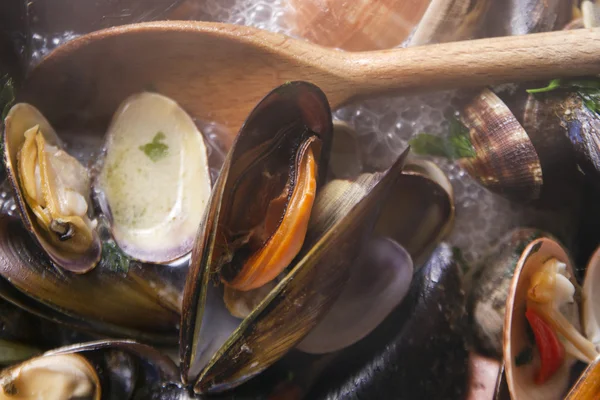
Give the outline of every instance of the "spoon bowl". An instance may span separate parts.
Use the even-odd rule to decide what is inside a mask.
[[[305,80],[316,84],[325,92],[333,108],[360,97],[399,92],[405,94],[423,91],[482,86],[492,84],[600,73],[600,29],[566,31],[476,40],[370,52],[345,52],[326,48],[300,40],[250,27],[219,23],[179,21],[161,21],[120,26],[90,33],[64,44],[52,52],[33,69],[24,83],[19,100],[33,103],[54,123],[60,126],[75,124],[79,127],[100,123],[104,129],[111,115],[122,100],[133,93],[144,90],[155,91],[172,98],[198,119],[217,123],[226,127],[230,134],[223,144],[227,147],[251,108],[272,88],[291,80]]]

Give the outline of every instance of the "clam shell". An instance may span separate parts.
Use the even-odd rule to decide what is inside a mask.
[[[509,290],[516,269],[521,259],[524,250],[531,242],[542,237],[548,237],[548,234],[538,230],[529,228],[519,228],[508,233],[499,239],[498,243],[489,253],[478,266],[472,270],[468,280],[468,293],[467,308],[469,312],[469,322],[473,335],[474,342],[477,351],[498,360],[502,360],[503,348],[504,322],[506,313],[506,307]]]
[[[409,46],[418,46],[433,43],[466,40],[474,37],[482,24],[487,11],[493,1],[489,0],[432,0],[428,8],[409,41]]]
[[[17,170],[17,155],[19,150],[24,142],[24,132],[36,125],[40,126],[47,143],[62,148],[62,143],[48,121],[35,107],[25,103],[21,103],[12,107],[7,116],[4,123],[4,160],[9,181],[13,190],[20,215],[24,225],[44,251],[48,254],[53,263],[69,271],[77,273],[84,273],[94,268],[100,259],[102,250],[101,242],[96,231],[92,230],[93,240],[91,245],[85,253],[80,255],[67,252],[53,246],[48,237],[48,233],[39,225],[35,216],[27,204],[20,186]]]
[[[109,218],[113,238],[126,255],[134,259],[150,263],[168,263],[183,256],[191,251],[195,235],[207,205],[211,189],[206,147],[202,135],[191,118],[175,101],[156,93],[144,92],[127,97],[115,113],[106,137],[106,150],[101,161],[101,168],[94,183],[96,194],[103,212]]]
[[[319,203],[315,207],[304,247],[286,275],[263,301],[235,330],[200,374],[196,384],[196,391],[221,391],[241,383],[261,371],[282,356],[304,338],[323,316],[341,292],[349,276],[349,261],[356,257],[377,215],[377,199],[385,195],[391,184],[400,174],[403,157],[386,174],[362,175],[359,180],[349,185],[337,185],[331,190],[323,190],[318,202],[326,207],[321,211]]]
[[[406,299],[379,327],[363,340],[340,352],[333,354],[326,360],[326,367],[320,367],[321,371],[314,385],[304,398],[311,399],[388,399],[392,393],[394,399],[460,399],[465,397],[468,381],[468,364],[469,354],[466,341],[466,318],[460,266],[454,257],[451,247],[442,242],[424,266],[416,272]]]
[[[590,400],[597,399],[600,392],[600,358],[595,359],[585,370],[574,385],[565,398],[565,400]]]
[[[573,283],[576,284],[573,277],[572,264],[565,250],[555,241],[549,238],[540,238],[530,243],[522,253],[514,273],[508,294],[504,324],[504,361],[508,385],[512,398],[523,400],[550,400],[563,398],[569,385],[569,370],[573,363],[568,356],[554,375],[544,384],[536,385],[533,381],[536,365],[537,353],[532,362],[520,366],[516,366],[516,358],[529,341],[526,329],[527,320],[524,316],[528,288],[531,277],[543,264],[547,260],[553,257],[566,264],[571,273]]]
[[[430,254],[451,230],[453,226],[455,213],[453,188],[450,182],[442,170],[432,162],[418,159],[409,159],[403,170],[402,175],[392,188],[390,194],[383,202],[381,214],[376,224],[375,233],[382,236],[389,236],[404,247],[410,254],[415,264],[415,268],[419,268],[428,258]]]
[[[529,137],[521,125],[507,106],[490,90],[486,88],[472,99],[463,109],[460,118],[464,125],[469,129],[471,141],[476,153],[476,157],[459,159],[459,164],[464,168],[482,185],[491,191],[506,197],[512,200],[525,202],[538,200],[540,196],[543,182],[542,169],[538,154]]]
[[[486,30],[490,36],[499,36],[522,35],[530,33],[543,32],[556,30],[561,28],[570,21],[572,12],[573,2],[570,0],[509,0],[502,2],[493,1],[488,16],[485,22]]]
[[[349,2],[345,0],[292,0],[291,5],[293,9],[288,15],[293,34],[320,45],[338,48],[350,51],[361,51],[391,48],[399,45],[406,39],[422,17],[431,0],[418,0],[414,1],[392,0],[355,1]]]
[[[598,248],[592,256],[587,266],[583,285],[582,320],[585,336],[595,345],[597,349],[600,349],[600,290],[597,289],[600,282],[600,248]]]
[[[412,259],[407,251],[390,238],[380,237],[375,237],[366,244],[363,252],[359,258],[353,265],[350,272],[351,275],[342,292],[323,319],[298,346],[299,350],[309,353],[318,354],[334,352],[349,346],[364,338],[380,324],[406,296],[412,279],[413,269]]]

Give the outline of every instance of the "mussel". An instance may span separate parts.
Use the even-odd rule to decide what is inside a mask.
[[[274,90],[259,103],[240,130],[216,183],[192,253],[191,270],[185,287],[181,339],[182,379],[193,382],[196,392],[219,392],[236,386],[262,371],[302,340],[326,313],[341,292],[350,275],[350,262],[359,252],[377,217],[379,202],[401,174],[405,153],[388,171],[362,174],[353,181],[335,179],[324,184],[332,134],[331,113],[324,94],[315,86],[304,82],[291,82]],[[237,291],[237,296],[250,296],[271,282],[276,284],[242,321],[230,315],[222,297],[231,298],[231,291]],[[293,241],[282,253],[281,240]],[[285,238],[280,237],[280,232],[288,232]]]

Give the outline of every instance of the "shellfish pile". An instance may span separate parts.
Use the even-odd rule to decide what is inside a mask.
[[[296,81],[264,90],[265,95],[248,116],[231,143],[206,121],[196,121],[181,104],[150,87],[126,97],[96,129],[45,116],[25,94],[6,106],[2,124],[5,184],[15,208],[0,214],[0,297],[27,327],[0,334],[10,351],[0,362],[7,367],[0,372],[0,398],[165,399],[210,395],[285,398],[377,398],[393,392],[399,398],[466,398],[477,385],[468,386],[469,360],[481,354],[496,364],[494,398],[501,398],[503,388],[515,399],[594,395],[600,319],[595,292],[598,236],[593,228],[596,214],[577,211],[595,205],[600,157],[597,153],[600,81],[594,76],[569,81],[557,80],[458,93],[447,118],[446,138],[415,131],[409,146],[380,164],[363,156],[361,133],[330,110],[326,95],[310,82]],[[291,2],[290,34],[347,51],[376,49],[595,25],[596,4],[560,1],[511,1],[512,7],[500,9],[493,1],[421,1],[409,13],[406,1],[370,1],[351,13],[348,1]],[[458,248],[442,243],[453,230],[456,208],[452,183],[438,165],[453,166],[511,204],[523,204],[574,221],[575,230],[547,229],[552,223],[511,231],[478,265],[468,266]],[[193,18],[206,6],[182,0],[159,15]],[[43,327],[53,334],[42,340],[28,326]],[[92,143],[91,157],[82,157],[73,149]],[[88,121],[107,117],[86,115]]]

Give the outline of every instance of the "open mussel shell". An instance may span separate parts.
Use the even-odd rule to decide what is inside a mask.
[[[541,237],[548,237],[548,234],[538,230],[529,228],[520,228],[512,231],[503,236],[480,264],[474,267],[467,279],[468,285],[467,309],[469,313],[469,322],[474,344],[477,351],[498,360],[502,360],[503,348],[504,323],[506,311],[506,304],[513,275],[523,256],[524,249],[532,242]]]
[[[456,41],[470,39],[476,36],[483,22],[488,9],[493,1],[489,0],[431,0],[431,1],[426,11],[408,42],[409,46],[416,46],[434,43]]]
[[[45,149],[51,146],[58,150],[53,156],[55,160],[59,160],[57,154],[61,153],[63,145],[52,127],[42,114],[34,107],[25,103],[20,103],[12,107],[7,116],[4,123],[4,157],[8,178],[13,189],[19,212],[24,225],[56,265],[69,271],[79,273],[84,273],[95,267],[101,256],[101,242],[95,229],[89,229],[89,238],[81,239],[77,223],[72,221],[66,213],[64,221],[59,218],[48,221],[47,225],[43,227],[40,222],[40,218],[30,206],[30,203],[38,203],[38,199],[31,198],[31,191],[25,190],[23,176],[31,176],[27,184],[36,184],[32,180],[35,174],[42,175],[41,181],[38,185],[38,197],[47,191],[51,191],[50,187],[59,183],[66,185],[70,190],[80,184],[74,181],[79,178],[78,172],[73,172],[68,181],[61,181],[52,175],[66,170],[71,160],[63,157],[59,161],[44,160],[48,167],[41,167],[39,156],[42,152],[46,154],[51,151],[38,148],[41,145],[37,142],[38,150],[32,149],[39,173],[31,170],[33,175],[28,174],[19,167],[19,156],[26,141],[25,132],[37,126],[38,130],[37,136],[41,135],[45,141]],[[59,210],[64,207],[75,208],[70,197],[65,200],[57,198],[55,207]],[[64,247],[61,243],[73,243],[74,249],[70,247]],[[86,225],[81,218],[75,217],[81,225]],[[44,178],[42,171],[47,171],[48,179]],[[88,199],[87,208],[91,208]],[[90,243],[78,243],[83,240]]]
[[[232,180],[242,187],[241,171],[249,172],[244,166],[270,162],[267,151],[272,141],[282,141],[288,134],[300,139],[307,133],[317,134],[322,144],[321,157],[327,158],[331,137],[331,117],[326,98],[319,89],[308,83],[296,82],[281,86],[272,92],[258,105],[242,128],[229,154],[211,197],[210,207],[199,233],[197,246],[192,253],[192,271],[188,278],[185,292],[181,334],[182,379],[194,381],[196,392],[218,392],[234,387],[249,379],[277,360],[298,343],[314,327],[327,311],[341,291],[350,274],[349,261],[357,256],[377,215],[380,201],[400,174],[406,153],[386,172],[361,175],[356,181],[333,180],[318,190],[311,212],[305,239],[299,253],[277,279],[277,285],[257,307],[241,322],[228,315],[222,300],[222,287],[210,282],[211,276],[223,277],[223,268],[219,271],[214,269],[221,249],[214,246],[223,237],[218,234],[218,227],[237,228],[226,213],[227,199],[232,205],[243,200],[246,209],[260,199],[261,186],[256,184],[252,187],[254,195],[242,198],[231,197]],[[227,267],[232,268],[248,254],[236,248]],[[319,163],[319,181],[325,172]],[[280,148],[287,151],[285,141]],[[237,190],[236,197],[245,192]]]
[[[64,347],[49,351],[40,356],[24,361],[0,371],[0,393],[8,398],[34,398],[79,399],[108,400],[131,399],[139,388],[159,382],[175,382],[177,378],[177,368],[173,361],[152,347],[131,341],[106,340],[104,341],[88,342]]]
[[[100,161],[101,167],[95,182],[95,193],[104,215],[108,217],[113,238],[123,252],[133,259],[151,263],[167,263],[177,259],[190,252],[210,194],[211,187],[206,146],[202,136],[191,117],[174,101],[157,93],[144,92],[128,97],[115,113],[106,136],[105,152]]]
[[[573,357],[569,355],[569,350],[565,350],[566,354],[563,362],[553,375],[542,383],[535,383],[534,379],[540,366],[540,358],[538,350],[529,350],[535,345],[527,329],[528,321],[525,317],[525,311],[529,308],[528,299],[532,293],[530,286],[535,274],[541,271],[546,264],[555,260],[565,265],[567,275],[562,275],[571,283],[572,287],[578,287],[573,274],[572,264],[567,253],[558,242],[549,238],[539,238],[530,243],[524,250],[515,271],[509,290],[506,306],[506,312],[504,326],[504,362],[508,385],[512,398],[519,399],[559,399],[564,397],[569,386],[570,370],[575,361]],[[576,301],[563,304],[559,313],[567,313],[569,323],[579,332],[579,309]],[[586,358],[589,353],[576,346],[577,351]],[[532,292],[539,298],[542,294],[543,289],[537,289]],[[522,354],[529,351],[533,354],[524,361]],[[562,343],[565,347],[574,345],[567,339]],[[554,296],[559,296],[556,292],[552,291],[552,302],[557,301]],[[594,352],[593,346],[589,343],[591,352]],[[544,317],[547,324],[553,325]],[[559,287],[557,282],[552,288]],[[535,308],[536,313],[542,312]],[[555,307],[553,303],[549,307]]]
[[[152,341],[174,340],[180,316],[178,295],[168,293],[177,290],[166,283],[160,282],[158,277],[152,280],[145,279],[144,265],[132,265],[125,271],[118,268],[107,259],[103,259],[95,269],[85,274],[75,274],[65,273],[52,267],[50,260],[45,252],[35,244],[20,220],[7,216],[0,216],[0,275],[8,281],[0,285],[0,294],[8,300],[18,305],[23,304],[28,309],[53,320],[79,326],[103,333],[136,338],[148,335]],[[31,305],[32,301],[10,291],[14,288],[41,304]],[[161,297],[156,291],[156,284],[165,289],[165,298]]]
[[[441,169],[431,161],[413,158],[409,158],[403,170],[402,176],[393,186],[387,198],[383,201],[382,210],[375,227],[375,233],[384,236],[388,236],[403,246],[411,256],[415,264],[415,268],[419,268],[428,258],[431,252],[451,231],[454,221],[455,212],[453,188],[449,180]]]
[[[508,0],[501,2],[493,1],[485,22],[486,33],[491,36],[500,36],[523,35],[531,33],[551,31],[563,28],[571,19],[573,4],[572,0]]]
[[[486,88],[471,99],[464,107],[461,113],[460,118],[465,127],[469,129],[470,141],[476,153],[474,157],[465,157],[458,160],[460,165],[483,186],[491,191],[515,201],[528,202],[534,201],[540,198],[543,183],[542,168],[538,154],[529,136],[512,112],[496,94]]]
[[[302,246],[315,196],[325,178],[331,143],[332,130],[331,113],[326,97],[316,86],[305,82],[291,82],[274,89],[254,109],[242,127],[229,152],[216,183],[192,253],[191,265],[185,289],[181,331],[183,372],[184,379],[197,377],[200,371],[239,324],[223,307],[223,287],[215,285],[211,281],[219,282],[229,290],[250,293],[274,280],[290,263]],[[230,292],[227,299],[234,297]]]

